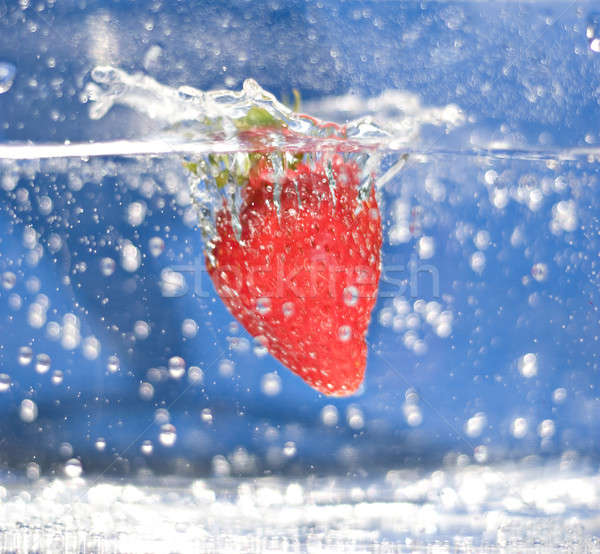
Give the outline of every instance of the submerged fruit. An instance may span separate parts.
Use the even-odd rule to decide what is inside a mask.
[[[359,199],[359,166],[354,162],[345,162],[339,154],[327,161],[308,164],[300,156],[277,178],[266,157],[259,160],[250,171],[244,189],[239,221],[233,221],[230,211],[224,206],[217,214],[216,235],[211,255],[207,260],[208,270],[218,293],[233,315],[280,361],[314,388],[327,395],[345,396],[354,393],[363,381],[367,352],[365,337],[376,297],[380,273],[381,221],[374,190],[370,190],[366,199]]]

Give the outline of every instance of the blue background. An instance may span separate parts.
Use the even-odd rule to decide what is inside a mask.
[[[386,238],[394,224],[398,200],[420,208],[422,231],[436,241],[436,256],[428,261],[439,269],[441,303],[454,312],[453,335],[441,340],[424,324],[419,332],[429,350],[419,357],[404,347],[401,334],[379,323],[381,310],[392,309],[398,286],[384,282],[369,333],[371,349],[364,394],[338,401],[320,396],[270,358],[230,350],[231,337],[247,337],[243,330],[231,333],[232,318],[206,282],[208,298],[163,298],[158,281],[164,267],[193,264],[202,254],[199,232],[184,223],[184,211],[165,190],[168,171],[184,179],[177,159],[19,162],[17,189],[0,191],[0,272],[14,271],[18,284],[10,291],[0,288],[0,372],[11,375],[11,391],[0,394],[0,459],[9,467],[22,467],[33,459],[49,470],[62,462],[59,444],[69,442],[87,471],[131,472],[143,467],[178,473],[210,471],[214,455],[230,456],[242,447],[255,461],[233,471],[362,471],[408,463],[437,464],[447,452],[471,456],[476,445],[486,445],[490,460],[529,454],[556,455],[569,450],[597,457],[600,414],[598,354],[598,165],[585,157],[557,164],[521,159],[489,159],[442,153],[411,164],[381,192]],[[98,121],[90,121],[80,95],[94,65],[110,63],[129,72],[144,71],[165,84],[237,88],[249,76],[281,98],[298,88],[307,102],[350,92],[371,98],[390,88],[414,92],[425,106],[459,105],[470,121],[447,136],[430,127],[413,146],[462,151],[499,140],[513,149],[536,148],[557,152],[562,148],[597,145],[600,85],[600,55],[590,49],[586,29],[597,25],[592,3],[543,3],[283,2],[279,3],[83,2],[32,3],[27,9],[0,0],[0,60],[16,66],[14,86],[0,97],[0,140],[52,142],[138,138],[157,129],[155,122],[119,106]],[[82,322],[82,336],[96,335],[103,348],[97,360],[87,360],[79,349],[69,352],[27,323],[27,310],[37,293],[27,292],[26,281],[36,275],[50,301],[49,321],[75,312]],[[189,388],[186,380],[156,383],[153,401],[142,401],[137,391],[149,368],[165,366],[175,354],[204,370],[204,384]],[[485,174],[492,169],[514,196],[560,177],[568,183],[564,190],[550,188],[537,212],[513,197],[504,210],[493,207]],[[52,232],[61,235],[64,246],[56,255],[47,250],[36,267],[28,266],[22,239],[26,226],[33,226],[44,245]],[[574,200],[578,217],[577,230],[552,234],[549,228],[554,204]],[[134,275],[121,269],[114,244],[123,238],[137,244],[145,258]],[[179,438],[172,448],[160,446],[153,412],[168,407]],[[481,276],[469,267],[475,230],[487,229],[492,239]],[[52,357],[52,371],[42,376],[16,362],[20,346]],[[409,264],[417,241],[394,245],[385,240],[383,264]],[[417,390],[423,422],[414,428],[407,424],[403,409],[407,389]],[[125,216],[128,204],[142,199],[150,210],[142,226],[132,228]],[[524,380],[516,361],[527,352],[538,353],[538,376]],[[272,398],[260,392],[262,374],[275,371],[282,380],[282,391]],[[488,421],[480,437],[468,437],[463,430],[467,418],[484,411]],[[28,397],[38,404],[39,418],[32,424],[19,420],[19,404]],[[339,408],[339,424],[333,428],[322,424],[319,410],[328,403]],[[363,412],[365,427],[353,430],[346,422],[346,408],[353,403]],[[545,418],[555,421],[556,434],[542,447],[536,426]],[[536,262],[547,263],[548,280],[522,282]],[[145,342],[131,338],[136,320],[148,321],[153,331]],[[101,257],[115,257],[118,270],[108,279],[97,270]],[[165,251],[156,259],[148,255],[148,240],[155,235],[165,239]],[[510,431],[515,416],[528,420],[528,434],[517,440]],[[186,317],[198,321],[198,336],[183,338],[180,324]],[[224,356],[236,363],[234,377],[220,376],[217,362]],[[131,183],[153,178],[158,191],[147,196]],[[424,185],[428,179],[444,185],[444,198],[436,200]],[[281,451],[289,440],[296,444],[296,455],[277,459],[267,452]],[[51,216],[41,213],[38,199],[45,194],[55,203]],[[122,368],[117,374],[107,373],[107,357],[117,354]],[[512,247],[510,237],[518,225],[526,239],[521,247]],[[85,185],[79,192],[69,187],[69,174],[81,175]],[[9,294],[17,292],[24,304],[17,312],[8,307]],[[155,444],[153,456],[141,456],[139,446],[146,438]],[[565,403],[554,404],[551,394],[560,386],[568,391]],[[421,282],[416,298],[433,300],[433,291]],[[54,368],[65,372],[59,387],[49,381]],[[9,162],[0,162],[0,179],[15,169]],[[201,410],[212,410],[213,425],[202,421]],[[102,453],[93,446],[99,436],[108,442]],[[161,49],[157,59],[145,56],[153,45]],[[466,229],[466,240],[456,238],[458,229]],[[87,271],[75,270],[78,262],[85,262]]]

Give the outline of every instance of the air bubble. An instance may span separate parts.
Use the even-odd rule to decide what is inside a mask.
[[[275,396],[279,394],[281,390],[281,379],[277,373],[272,372],[264,375],[261,380],[261,389],[263,393],[268,396]]]
[[[474,244],[478,250],[483,250],[487,249],[490,244],[490,235],[488,231],[484,230],[479,230],[476,234],[474,238]]]
[[[175,425],[170,424],[163,424],[161,428],[159,435],[159,441],[163,446],[168,447],[172,447],[175,443],[177,438]]]
[[[548,266],[544,263],[539,263],[532,265],[531,273],[534,279],[539,282],[542,282],[546,280],[548,276]]]
[[[567,396],[567,391],[565,388],[561,387],[556,389],[553,392],[552,398],[554,403],[557,404],[561,404],[566,400]]]
[[[475,414],[475,415],[468,419],[464,426],[464,430],[467,435],[472,438],[479,437],[482,433],[487,423],[487,418],[484,412],[479,412]]]
[[[435,253],[435,242],[433,237],[428,236],[424,236],[419,239],[418,246],[418,252],[419,258],[424,259],[429,259],[433,257]]]
[[[164,240],[160,237],[152,237],[149,241],[149,251],[152,256],[156,258],[162,254],[165,248],[165,244]]]
[[[352,328],[348,325],[341,325],[338,331],[338,335],[339,339],[343,342],[345,342],[349,341],[352,335]]]
[[[343,300],[346,305],[350,307],[354,307],[358,303],[359,297],[359,292],[356,287],[351,285],[345,288],[343,292]]]
[[[586,37],[588,41],[589,47],[591,51],[596,53],[600,53],[600,14],[596,13],[593,13],[589,16],[586,28]]]
[[[322,408],[321,413],[321,420],[324,425],[331,427],[337,425],[338,421],[338,412],[337,408],[333,405],[327,405]]]
[[[11,385],[11,379],[9,375],[4,373],[0,373],[0,393],[5,392],[9,390]]]
[[[519,359],[518,364],[518,368],[520,373],[526,378],[531,378],[537,375],[538,369],[538,364],[536,355],[532,353],[527,353]]]
[[[95,447],[97,451],[102,452],[105,450],[107,444],[105,439],[101,437],[97,438],[94,444]]]
[[[147,339],[150,334],[151,330],[150,325],[146,322],[141,320],[135,322],[133,330],[135,335],[137,339],[142,340]]]
[[[174,379],[180,379],[185,374],[186,368],[186,364],[184,359],[178,356],[174,356],[169,359],[168,363],[168,367],[169,375]]]
[[[147,401],[151,401],[154,396],[154,388],[152,384],[146,382],[142,382],[139,387],[138,393],[141,399]]]
[[[116,264],[115,260],[109,257],[105,257],[100,260],[100,270],[103,276],[107,277],[111,276],[114,272],[116,268]]]
[[[35,369],[37,373],[43,374],[47,372],[50,368],[51,364],[51,360],[50,356],[44,353],[42,353],[37,355],[36,360]]]
[[[271,309],[271,302],[269,298],[263,297],[257,300],[256,304],[256,308],[259,314],[264,316],[265,315],[269,313]]]
[[[194,385],[202,383],[204,375],[202,369],[196,366],[190,366],[188,370],[188,379],[189,383]]]
[[[84,357],[89,360],[93,360],[97,359],[100,353],[101,347],[99,340],[93,336],[85,338],[82,345],[82,349]]]
[[[484,252],[478,251],[471,256],[470,261],[470,265],[473,271],[477,273],[482,273],[485,267],[486,260]]]
[[[282,311],[285,318],[289,318],[290,317],[294,314],[295,310],[294,304],[291,302],[285,302],[282,306]]]
[[[0,62],[0,94],[6,93],[12,86],[16,73],[16,68],[13,64],[6,62]]]
[[[33,358],[33,352],[31,348],[26,346],[19,348],[18,359],[17,357],[18,362],[21,366],[25,366],[30,364]]]
[[[363,428],[365,423],[363,413],[361,409],[356,406],[349,406],[346,413],[346,420],[349,427],[355,430],[359,430]]]
[[[130,242],[126,241],[123,245],[121,249],[121,264],[123,268],[128,272],[132,273],[136,271],[140,267],[141,263],[141,254],[138,248]]]
[[[296,443],[293,441],[287,441],[284,445],[283,449],[283,453],[286,457],[290,458],[296,455],[297,451]]]
[[[115,373],[119,371],[120,369],[120,363],[119,358],[115,355],[113,355],[108,358],[107,365],[107,370],[111,373]]]
[[[28,399],[24,399],[20,405],[19,415],[21,420],[26,423],[31,423],[37,419],[38,413],[38,408],[36,404],[33,400]]]
[[[549,439],[554,435],[555,431],[555,425],[553,420],[547,419],[541,422],[538,427],[538,435],[543,439]]]
[[[234,373],[234,369],[235,367],[233,362],[229,360],[225,359],[220,362],[219,367],[219,374],[223,377],[227,377],[225,378],[231,377]]]
[[[64,469],[64,474],[69,478],[75,479],[81,476],[83,471],[81,461],[75,458],[73,458],[68,460],[65,464]]]
[[[198,324],[192,319],[185,319],[182,324],[182,333],[184,337],[189,338],[193,338],[197,335],[198,329]]]
[[[140,450],[144,455],[148,456],[152,454],[153,452],[153,443],[149,440],[144,440],[140,446]]]
[[[208,424],[212,423],[213,419],[213,417],[212,412],[210,408],[203,408],[201,412],[201,418],[203,422]]]
[[[62,371],[60,370],[54,370],[52,374],[51,381],[53,385],[59,385],[63,382],[64,376]]]
[[[2,286],[5,290],[10,290],[15,287],[16,281],[16,276],[13,272],[7,271],[2,274],[2,278],[1,282]]]
[[[517,417],[519,418],[515,418],[511,424],[511,433],[515,438],[520,439],[524,438],[526,436],[528,429],[528,423],[526,419],[521,417]]]
[[[135,201],[128,205],[127,212],[127,220],[130,225],[135,227],[141,225],[145,218],[147,209],[145,203]]]

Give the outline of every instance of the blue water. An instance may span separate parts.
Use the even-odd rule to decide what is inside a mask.
[[[600,409],[598,253],[600,249],[598,135],[600,75],[599,26],[593,3],[497,3],[335,2],[237,3],[87,2],[0,4],[0,101],[0,146],[31,141],[32,161],[0,159],[0,388],[7,375],[11,386],[0,394],[0,457],[4,485],[17,487],[25,479],[74,478],[144,480],[152,472],[181,478],[283,475],[304,480],[323,475],[370,479],[378,492],[359,501],[386,501],[386,471],[407,468],[430,476],[440,468],[491,468],[525,458],[527,467],[584,467],[572,478],[596,487],[599,455]],[[381,123],[403,121],[417,130],[403,147],[411,152],[404,168],[380,189],[384,220],[383,279],[368,336],[370,350],[364,391],[344,400],[322,397],[263,352],[227,312],[202,269],[202,243],[190,209],[181,156],[98,156],[39,159],[35,144],[147,138],[165,125],[137,110],[117,105],[99,120],[90,119],[84,91],[92,68],[100,63],[146,73],[166,85],[238,89],[249,76],[282,99],[299,88],[306,112],[339,121],[371,113]],[[563,530],[570,515],[590,519],[579,536],[598,536],[596,492],[591,499],[558,498],[566,509],[558,514],[541,501],[535,507]],[[516,517],[525,509],[509,500],[533,476],[524,470],[498,501],[473,502],[487,514],[501,508]],[[385,533],[381,517],[357,539],[357,545],[420,536],[417,528]],[[471,537],[482,531],[465,524],[435,528],[423,543],[449,542],[449,528]],[[459,503],[430,508],[444,513],[471,509],[468,490]],[[169,267],[181,273],[185,289],[169,296]],[[454,126],[434,119],[447,108],[465,116]],[[382,150],[382,175],[402,151]],[[478,544],[504,545],[492,524],[493,534]],[[522,520],[512,528],[530,546]],[[187,373],[167,370],[182,357]],[[166,492],[160,502],[178,504]],[[349,105],[346,93],[362,99]],[[461,477],[449,487],[460,491]]]

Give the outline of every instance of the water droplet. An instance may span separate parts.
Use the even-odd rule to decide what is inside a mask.
[[[14,81],[15,76],[16,72],[16,68],[13,64],[6,62],[0,62],[0,94],[7,92],[11,88]]]
[[[343,292],[343,299],[345,304],[350,307],[354,307],[358,303],[359,297],[359,292],[356,287],[351,285],[345,288]]]
[[[50,368],[51,364],[51,360],[50,356],[44,353],[42,353],[37,355],[35,369],[37,373],[43,374],[47,372]]]
[[[171,447],[175,444],[177,436],[176,433],[176,429],[174,425],[170,424],[163,424],[161,428],[159,435],[159,440],[162,445],[166,447]]]
[[[33,352],[31,348],[27,346],[19,348],[18,362],[21,366],[25,366],[30,364],[33,358]]]
[[[81,461],[75,458],[71,458],[65,463],[64,468],[64,474],[69,478],[75,479],[81,476],[83,471]]]
[[[268,396],[275,396],[280,393],[281,389],[281,379],[277,373],[272,372],[264,375],[261,380],[261,389],[263,393]]]
[[[178,356],[174,356],[169,359],[168,364],[168,369],[170,376],[174,379],[179,379],[185,374],[186,368],[186,364],[184,359]]]
[[[268,314],[271,308],[271,302],[269,298],[263,297],[264,298],[259,298],[256,303],[256,308],[259,314],[264,315]]]
[[[23,422],[27,423],[31,423],[37,419],[38,413],[38,408],[35,402],[29,399],[24,399],[21,403],[19,413],[20,418]]]
[[[348,325],[343,325],[339,327],[338,334],[339,338],[342,342],[346,342],[349,341],[352,335],[352,328]]]

